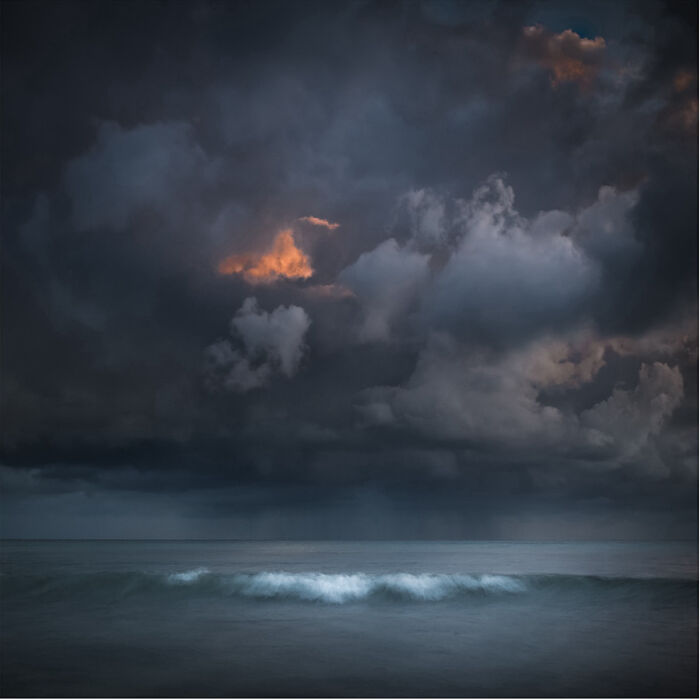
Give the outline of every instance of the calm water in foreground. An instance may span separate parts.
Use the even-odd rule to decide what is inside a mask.
[[[698,696],[698,544],[437,542],[7,541],[0,544],[1,654],[0,692],[6,696]]]

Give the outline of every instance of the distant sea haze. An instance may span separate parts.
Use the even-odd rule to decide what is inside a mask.
[[[393,696],[430,697],[579,696],[608,697],[696,697],[698,689],[698,563],[695,543],[326,542],[144,541],[4,541],[1,549],[2,693],[5,697],[213,696],[350,697]]]

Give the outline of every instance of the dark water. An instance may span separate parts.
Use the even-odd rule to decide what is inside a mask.
[[[698,696],[698,565],[696,544],[425,542],[277,542],[88,541],[82,542],[3,542],[0,553],[2,696],[458,696]]]

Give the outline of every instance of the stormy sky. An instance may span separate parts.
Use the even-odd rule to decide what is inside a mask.
[[[697,536],[698,350],[698,137],[697,8],[694,2],[543,2],[453,1],[241,2],[4,2],[2,9],[1,535],[8,537],[480,538],[533,539],[686,538]]]

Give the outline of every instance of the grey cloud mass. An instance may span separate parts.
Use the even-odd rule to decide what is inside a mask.
[[[428,256],[398,245],[396,239],[390,238],[379,245],[373,251],[361,254],[357,260],[339,274],[339,281],[350,289],[363,301],[364,317],[359,333],[360,340],[386,340],[390,338],[392,321],[405,314],[415,300],[427,279],[428,273]]]
[[[696,537],[698,336],[697,9],[690,3],[651,0],[611,3],[423,0],[419,2],[219,2],[95,4],[41,1],[5,4],[2,31],[2,298],[0,492],[2,536],[73,535],[87,527],[104,536],[326,537]]]
[[[291,378],[298,369],[304,350],[304,336],[310,324],[310,319],[303,309],[297,306],[278,307],[270,313],[260,310],[254,297],[245,300],[231,322],[232,334],[241,340],[242,350],[235,349],[230,341],[222,340],[208,347],[205,351],[209,371],[215,375],[224,374],[219,378],[225,388],[243,392],[264,385],[273,374],[280,373]]]

